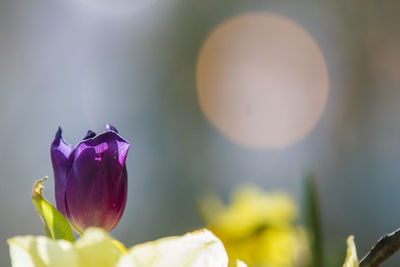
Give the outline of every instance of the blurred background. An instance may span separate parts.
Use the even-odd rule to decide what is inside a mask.
[[[380,236],[399,228],[400,212],[397,208],[400,184],[400,31],[399,2],[391,0],[374,1],[314,0],[291,1],[287,0],[216,1],[140,0],[35,0],[2,0],[0,4],[0,161],[0,266],[9,266],[7,239],[15,235],[44,234],[43,227],[31,203],[31,191],[34,181],[47,175],[51,178],[45,183],[44,195],[54,204],[54,184],[49,149],[58,126],[63,127],[65,141],[77,144],[89,129],[102,133],[107,122],[113,124],[125,138],[133,144],[127,159],[129,185],[127,206],[124,215],[112,234],[128,246],[168,235],[180,234],[201,227],[203,223],[196,210],[197,199],[205,193],[214,192],[226,199],[235,187],[242,184],[254,184],[268,191],[287,191],[300,202],[303,177],[312,171],[316,175],[323,218],[326,266],[341,266],[345,249],[345,239],[350,233],[355,235],[359,256],[364,255]],[[395,256],[383,266],[400,266],[400,257]]]

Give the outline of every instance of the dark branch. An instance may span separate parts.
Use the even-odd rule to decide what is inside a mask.
[[[400,229],[397,230],[380,238],[376,244],[360,261],[360,267],[375,267],[380,265],[397,251],[400,249]]]

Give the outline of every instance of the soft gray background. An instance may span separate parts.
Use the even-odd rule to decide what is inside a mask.
[[[343,0],[303,1],[175,0],[159,0],[148,6],[141,1],[119,1],[128,6],[116,7],[109,3],[103,9],[82,3],[89,0],[0,0],[0,224],[0,266],[9,266],[7,238],[17,235],[44,233],[39,217],[35,213],[30,197],[33,182],[47,174],[50,178],[44,191],[47,198],[54,203],[52,174],[49,147],[58,126],[63,126],[66,141],[76,144],[88,129],[102,131],[106,122],[116,125],[122,136],[134,143],[127,160],[129,179],[129,194],[125,214],[112,235],[129,245],[171,234],[180,234],[201,226],[195,207],[197,197],[208,190],[213,190],[226,197],[235,186],[244,183],[254,183],[268,190],[284,189],[300,200],[301,178],[311,170],[318,176],[326,241],[327,266],[341,266],[334,257],[344,252],[346,235],[355,234],[360,256],[383,234],[399,227],[400,213],[398,209],[400,181],[400,27],[399,6],[396,1],[347,1]],[[200,46],[212,29],[231,16],[255,10],[281,14],[295,21],[309,32],[320,47],[326,60],[330,77],[330,89],[327,106],[319,123],[302,142],[282,150],[253,151],[236,146],[214,129],[201,113],[197,100],[195,82],[195,63]],[[399,266],[396,257],[383,266]]]

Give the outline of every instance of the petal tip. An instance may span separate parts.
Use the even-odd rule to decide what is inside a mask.
[[[62,137],[62,128],[59,126],[55,136],[55,139],[61,139]]]
[[[92,138],[96,136],[96,133],[90,130],[89,129],[86,135],[83,139],[84,140],[86,140]]]
[[[118,130],[113,126],[107,123],[106,126],[106,130],[109,131],[113,131],[117,133],[118,133]]]
[[[71,145],[65,142],[62,136],[62,132],[63,132],[61,127],[59,125],[57,132],[56,132],[54,140],[52,146],[57,147],[61,145],[59,144],[64,144],[68,146],[72,146]]]
[[[52,147],[57,147],[61,144],[59,143],[65,143],[62,137],[62,128],[59,126],[55,135],[52,145]]]

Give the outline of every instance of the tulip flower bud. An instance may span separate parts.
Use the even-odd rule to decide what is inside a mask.
[[[72,227],[76,232],[81,234],[89,227],[99,227],[109,231],[115,227],[122,215],[125,207],[127,195],[127,173],[125,161],[130,145],[127,141],[120,137],[116,129],[110,125],[106,126],[107,131],[98,135],[91,131],[89,131],[84,139],[79,143],[75,149],[70,145],[63,141],[61,128],[58,129],[51,147],[51,156],[54,173],[56,202],[57,207],[60,211],[69,221]]]

